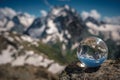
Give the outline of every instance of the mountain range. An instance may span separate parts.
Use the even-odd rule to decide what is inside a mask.
[[[64,51],[68,50],[72,50],[76,49],[79,44],[79,43],[83,38],[91,36],[96,36],[102,38],[108,45],[109,48],[109,45],[112,50],[111,45],[114,44],[115,48],[116,51],[116,47],[118,52],[117,53],[118,55],[119,50],[117,47],[120,45],[120,25],[118,24],[109,23],[106,21],[98,20],[92,16],[88,16],[84,19],[82,18],[84,17],[73,8],[67,5],[63,5],[65,6],[55,6],[48,12],[44,12],[44,16],[39,17],[35,17],[27,13],[17,12],[10,8],[4,8],[0,9],[0,16],[1,14],[0,21],[0,32],[7,31],[14,31],[18,33],[23,35],[27,35],[33,38],[36,38],[42,41],[43,43],[53,45],[53,44],[57,44],[59,41],[61,44],[61,50]],[[106,42],[111,42],[109,41],[113,42],[110,44]],[[111,53],[111,50],[110,51]]]
[[[40,17],[36,17],[27,13],[23,12],[16,12],[16,11],[12,9],[7,7],[5,8],[0,8],[0,61],[0,80],[18,80],[16,79],[23,80],[58,80],[58,76],[65,68],[69,63],[77,61],[76,51],[78,46],[79,46],[81,40],[87,37],[91,36],[95,36],[100,38],[104,40],[108,47],[109,52],[108,57],[108,59],[116,59],[120,58],[120,29],[119,18],[116,20],[115,18],[113,19],[106,18],[106,20],[103,20],[97,19],[101,16],[94,10],[92,10],[90,16],[88,13],[84,12],[79,13],[73,8],[67,5],[63,5],[65,6],[54,6],[51,10],[47,12],[43,10],[42,9],[42,14]],[[71,71],[71,67],[67,70]]]

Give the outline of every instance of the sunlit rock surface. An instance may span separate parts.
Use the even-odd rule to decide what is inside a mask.
[[[92,68],[84,68],[80,67],[79,63],[80,65],[80,62],[78,61],[74,62],[67,66],[64,71],[60,74],[59,79],[62,80],[119,80],[120,78],[120,60],[108,60],[104,62],[100,67]]]

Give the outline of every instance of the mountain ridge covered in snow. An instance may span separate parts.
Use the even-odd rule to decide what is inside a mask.
[[[119,46],[120,44],[120,31],[119,18],[115,19],[116,18],[111,18],[111,19],[107,17],[102,21],[100,19],[101,15],[95,10],[91,10],[91,12],[89,12],[83,11],[82,13],[78,13],[75,9],[67,5],[63,5],[65,6],[55,6],[48,12],[47,12],[43,10],[41,12],[42,16],[40,17],[35,18],[35,17],[27,13],[25,13],[17,12],[10,8],[1,8],[0,11],[0,16],[1,14],[0,21],[0,31],[15,31],[18,33],[25,35],[31,36],[32,38],[36,38],[40,39],[43,43],[46,43],[52,45],[56,44],[60,42],[61,46],[61,50],[64,51],[68,50],[72,50],[76,49],[82,39],[89,36],[97,36],[101,38],[106,42],[111,40],[113,44],[113,42],[115,42],[114,46]]]

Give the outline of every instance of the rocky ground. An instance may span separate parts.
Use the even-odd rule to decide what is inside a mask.
[[[27,64],[23,66],[14,66],[14,67],[9,64],[0,65],[0,80],[119,80],[120,78],[120,60],[112,61],[114,60],[108,60],[104,62],[100,67],[93,68],[89,68],[83,69],[85,68],[80,68],[79,65],[80,62],[76,61],[67,66],[65,69],[60,75],[56,74],[57,75],[50,73],[52,72],[49,72],[46,68],[38,66],[39,67],[36,67],[32,65],[27,65]]]
[[[81,63],[77,61],[72,63],[66,67],[64,71],[60,74],[59,79],[62,80],[120,80],[120,60],[108,60],[104,62],[100,67],[92,68],[85,68],[87,69],[79,67],[79,63]]]
[[[48,70],[42,67],[35,67],[31,65],[20,66],[12,67],[8,64],[4,65],[0,65],[0,80],[57,80],[58,79],[57,75],[54,75],[47,71]]]

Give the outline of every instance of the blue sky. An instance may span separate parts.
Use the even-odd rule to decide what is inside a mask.
[[[102,16],[114,17],[115,16],[120,16],[120,0],[47,0],[49,3],[50,4],[54,6],[55,5],[62,5],[67,4],[74,8],[80,13],[83,11],[87,11],[89,12],[93,9],[97,10]],[[45,4],[45,0],[0,0],[0,8],[9,7],[17,11],[26,12],[27,12],[31,14],[36,16],[40,16],[40,10],[44,10],[49,11],[50,9],[50,7]]]

